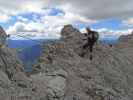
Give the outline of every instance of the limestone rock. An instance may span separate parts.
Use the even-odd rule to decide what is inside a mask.
[[[3,45],[0,49],[0,100],[133,100],[133,60],[133,35],[127,36],[122,36],[120,42],[116,45],[111,48],[107,45],[102,44],[98,42],[94,47],[93,55],[93,59],[91,62],[89,58],[90,53],[87,52],[85,57],[81,57],[80,54],[82,51],[83,41],[84,35],[82,34],[75,28],[71,25],[65,25],[61,32],[62,37],[61,40],[50,44],[44,45],[43,53],[38,62],[33,68],[33,72],[28,77],[26,74],[23,67],[16,54],[15,51],[10,49]]]
[[[32,97],[31,94],[32,96],[32,88],[35,88],[32,85],[31,80],[25,73],[23,66],[21,62],[17,56],[17,54],[15,50],[7,48],[5,44],[6,38],[6,34],[4,30],[0,27],[0,40],[1,38],[0,43],[3,45],[0,48],[0,100],[22,100],[23,97],[23,100],[31,100],[33,99],[28,99]],[[33,98],[35,98],[34,96]],[[35,100],[37,100],[36,98]]]
[[[0,26],[0,46],[4,45],[6,41],[7,35],[3,28]]]
[[[133,63],[132,57],[133,59],[133,46],[131,46],[133,42],[131,41],[133,37],[133,35],[130,41],[131,42],[127,42],[128,46],[130,45],[130,47],[123,45],[126,42],[119,41],[121,42],[111,48],[107,45],[99,43],[97,43],[94,47],[93,55],[93,59],[91,62],[89,58],[90,53],[88,52],[85,57],[81,57],[79,54],[82,52],[82,48],[84,35],[82,34],[75,28],[71,25],[65,25],[61,32],[62,37],[61,40],[55,43],[47,45],[44,46],[44,50],[46,46],[48,50],[47,55],[51,56],[51,61],[49,61],[49,60],[45,54],[45,49],[41,57],[41,61],[42,62],[37,64],[38,67],[40,64],[39,70],[35,70],[38,68],[34,65],[33,70],[38,73],[45,74],[45,79],[44,77],[42,81],[48,82],[48,85],[46,84],[46,98],[50,99],[51,100],[132,100],[133,98],[132,94],[133,90],[133,77],[132,79],[133,75],[132,73],[133,69],[132,67]],[[57,97],[55,95],[56,93],[59,94]],[[50,88],[48,89],[47,90],[47,85]],[[47,95],[49,92],[51,96]],[[65,86],[65,90],[64,92],[64,88]],[[64,77],[64,82],[63,80]]]

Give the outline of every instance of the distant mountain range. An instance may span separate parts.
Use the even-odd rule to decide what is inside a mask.
[[[116,44],[118,42],[118,38],[114,37],[108,37],[100,39],[101,42],[105,44]]]
[[[36,63],[36,62],[39,58],[42,52],[42,49],[41,44],[44,43],[42,44],[53,42],[57,40],[9,40],[11,39],[7,40],[7,43],[8,47],[16,49],[18,53],[19,58],[20,58],[24,65],[26,70],[28,71],[31,70],[31,66]],[[102,38],[100,41],[106,44],[112,44],[117,43],[117,39],[115,38]]]
[[[42,51],[41,44],[43,43],[47,43],[55,41],[56,40],[10,40],[10,38],[7,42],[8,47],[16,49],[18,53],[19,58],[20,58],[24,65],[26,70],[29,70],[27,71],[31,70],[31,66],[36,63],[37,60],[40,56]]]

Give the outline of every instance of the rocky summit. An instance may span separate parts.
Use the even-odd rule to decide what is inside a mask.
[[[129,36],[122,36],[120,39],[120,43],[117,44],[112,47],[105,45],[101,43],[97,43],[94,48],[93,56],[93,60],[91,61],[90,62],[89,55],[89,51],[84,58],[79,55],[83,52],[82,51],[83,41],[84,35],[71,25],[67,25],[62,29],[61,34],[62,36],[61,41],[51,44],[44,46],[44,51],[38,62],[33,68],[33,72],[36,73],[38,72],[38,77],[37,74],[30,75],[32,76],[34,81],[39,82],[41,85],[46,87],[47,95],[50,100],[105,100],[132,100],[133,98],[133,94],[132,96],[133,90],[133,59],[132,61],[133,55],[133,46],[131,46],[133,42],[133,35]],[[128,40],[130,37],[130,42],[125,42],[125,37]],[[45,84],[42,84],[42,79]]]
[[[78,30],[71,25],[65,25],[61,32],[62,36],[60,40],[43,46],[43,52],[40,58],[37,63],[33,66],[33,70],[31,74],[27,76],[21,63],[16,56],[16,53],[11,50],[5,46],[0,49],[0,90],[0,100],[133,100],[133,43],[133,35],[120,37],[120,42],[115,45],[111,47],[102,43],[98,42],[94,47],[93,55],[93,59],[91,61],[89,58],[90,53],[88,51],[84,57],[80,56],[83,51],[82,47],[84,43],[83,39],[85,38],[83,34]]]

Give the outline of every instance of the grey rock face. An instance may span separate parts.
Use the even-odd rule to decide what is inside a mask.
[[[93,55],[93,59],[91,62],[89,58],[90,53],[88,51],[85,56],[86,57],[81,57],[83,42],[84,35],[82,34],[76,29],[71,25],[66,25],[61,32],[62,36],[61,40],[55,43],[49,44],[44,46],[44,51],[37,64],[33,68],[33,73],[29,76],[26,75],[22,65],[16,55],[15,51],[10,49],[3,45],[0,49],[0,100],[133,100],[133,44],[133,40],[132,35],[128,37],[122,36],[119,43],[111,48],[107,45],[104,45],[98,42],[94,47]],[[128,42],[125,42],[127,38],[128,38]]]
[[[2,46],[0,46],[0,100],[31,100],[33,99],[28,99],[32,97],[32,91],[33,85],[32,87],[31,79],[27,77],[24,71],[23,67],[16,54],[15,50],[10,49],[6,47],[5,43],[6,39],[6,34],[4,30],[0,27],[0,37],[2,41],[0,41],[0,44],[1,42]]]
[[[6,40],[7,36],[3,28],[0,26],[0,46],[4,45]]]
[[[44,47],[44,52],[40,58],[39,62],[33,67],[33,71],[37,73],[43,74],[45,76],[42,78],[38,78],[42,82],[44,79],[45,83],[45,88],[46,98],[49,100],[132,100],[133,98],[132,94],[133,90],[133,80],[132,82],[133,73],[132,75],[133,70],[132,65],[133,67],[133,59],[132,61],[133,55],[133,46],[131,46],[133,42],[132,38],[129,43],[128,41],[127,43],[129,47],[125,46],[125,42],[123,40],[119,43],[111,48],[107,45],[104,45],[100,43],[98,43],[94,46],[93,59],[94,60],[90,61],[89,58],[90,53],[88,52],[85,57],[81,57],[78,55],[82,52],[82,48],[84,35],[82,34],[76,29],[71,25],[66,25],[61,32],[62,37],[61,41],[45,46]],[[36,73],[31,76],[36,76]],[[36,78],[32,79],[36,81]],[[57,73],[59,72],[60,74]]]

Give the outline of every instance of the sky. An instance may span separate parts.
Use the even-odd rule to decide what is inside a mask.
[[[13,38],[22,39],[17,35],[21,35],[31,37],[36,39],[49,38],[59,38],[60,36],[60,32],[64,25],[71,24],[82,31],[86,30],[85,29],[85,27],[90,27],[94,30],[96,30],[104,34],[109,34],[118,35],[127,34],[131,32],[133,28],[133,0],[0,0],[0,25],[6,30],[7,34],[11,34],[12,39]]]

